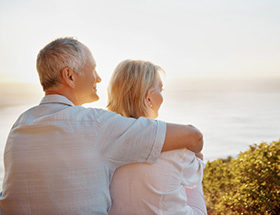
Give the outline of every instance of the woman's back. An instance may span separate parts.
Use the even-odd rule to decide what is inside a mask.
[[[122,166],[116,170],[111,183],[110,189],[112,200],[112,207],[109,214],[111,215],[122,214],[120,215],[133,214],[172,214],[176,215],[183,214],[193,214],[192,207],[188,206],[187,197],[184,186],[188,187],[192,187],[200,183],[202,179],[204,165],[202,161],[196,157],[194,153],[188,150],[175,150],[168,152],[162,153],[159,159],[154,164],[138,163]]]
[[[197,158],[193,152],[186,150],[175,150],[168,152],[162,153],[156,163],[152,164],[140,163],[123,166],[116,170],[110,186],[110,190],[112,201],[112,207],[109,215],[128,215],[137,214],[141,215],[160,214],[170,215],[191,214],[206,214],[206,209],[201,184],[204,164]],[[108,109],[124,116],[137,118],[140,117],[145,117],[153,119],[157,118],[159,109],[163,101],[162,92],[163,85],[160,76],[161,68],[148,61],[134,60],[125,60],[118,65],[113,73],[108,90]],[[198,184],[198,187],[193,189],[187,188]],[[175,137],[168,137],[174,140]],[[200,142],[203,142],[201,138]]]

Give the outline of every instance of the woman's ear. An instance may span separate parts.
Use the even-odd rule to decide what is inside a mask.
[[[75,86],[75,74],[73,70],[67,67],[66,67],[62,69],[61,74],[62,81],[67,85],[72,88],[76,87]]]
[[[145,96],[145,100],[148,107],[152,108],[151,95],[150,97],[151,93],[151,89],[149,90],[148,91]]]

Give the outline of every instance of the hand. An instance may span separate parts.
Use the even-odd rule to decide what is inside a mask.
[[[203,159],[203,155],[200,151],[199,153],[195,153],[195,156],[201,159],[202,161]]]
[[[183,125],[170,123],[166,123],[166,134],[164,144],[162,148],[162,152],[172,150],[186,148],[191,151],[195,153],[197,153],[201,151],[203,147],[203,136],[201,132],[198,129],[191,125]]]

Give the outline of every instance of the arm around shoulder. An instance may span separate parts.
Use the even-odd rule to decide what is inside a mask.
[[[201,151],[203,147],[203,136],[201,132],[198,129],[191,125],[183,125],[168,123],[166,123],[166,134],[164,144],[162,150],[162,152],[172,150],[186,148],[193,152],[197,153]]]

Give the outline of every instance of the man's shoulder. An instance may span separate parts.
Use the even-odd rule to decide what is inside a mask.
[[[59,105],[55,104],[51,105],[50,104],[46,106],[42,105],[41,105],[34,106],[21,113],[17,120],[15,124],[26,123],[30,123],[35,121],[48,120],[52,119],[55,120],[75,120],[79,121],[84,120],[91,120],[96,119],[99,115],[110,114],[110,112],[102,109],[94,108],[79,106],[66,106],[62,107]]]
[[[63,120],[82,121],[95,121],[98,119],[99,115],[106,114],[108,114],[108,111],[101,109],[89,107],[77,106],[69,106],[55,113],[53,113],[53,117],[57,120]]]
[[[88,107],[78,106],[72,106],[66,108],[60,112],[56,113],[55,119],[59,120],[59,119],[63,120],[82,121],[86,122],[87,121],[94,121],[100,123],[101,123],[109,119],[115,119],[121,117],[120,115],[110,111],[99,108]]]
[[[81,116],[85,117],[89,119],[93,117],[96,118],[100,118],[105,116],[109,117],[115,115],[117,115],[116,114],[110,111],[105,110],[100,108],[87,107],[79,106],[72,106],[72,107],[64,111],[67,112],[71,112],[75,114],[76,115],[72,115],[76,118],[80,118],[78,117]]]
[[[32,107],[21,114],[18,118],[14,124],[13,128],[20,126],[33,125],[31,126],[38,125],[43,125],[51,123],[55,123],[55,124],[67,122],[72,123],[82,123],[85,125],[91,123],[102,125],[108,123],[117,122],[121,121],[118,119],[123,118],[119,114],[99,108],[86,107],[80,106],[63,106],[59,104],[50,104],[46,105],[39,105]]]

